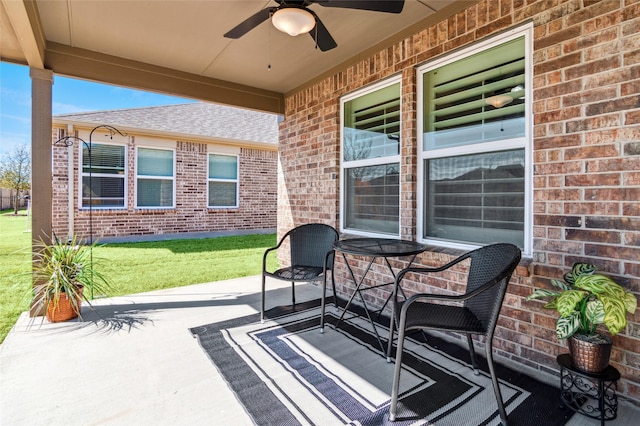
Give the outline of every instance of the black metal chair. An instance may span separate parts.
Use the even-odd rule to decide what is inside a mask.
[[[267,249],[263,255],[262,284],[261,321],[264,321],[266,276],[279,280],[290,281],[292,290],[292,304],[295,305],[295,282],[308,282],[323,279],[323,294],[321,299],[322,311],[324,313],[327,272],[331,270],[331,275],[334,298],[334,303],[337,307],[335,284],[333,273],[334,254],[333,245],[339,238],[339,234],[336,229],[326,224],[314,223],[298,226],[288,231],[280,240],[277,246]],[[267,271],[267,257],[269,253],[280,248],[287,239],[289,241],[290,253],[290,266],[283,267],[273,272]],[[324,319],[321,315],[321,332],[324,332]]]
[[[513,244],[500,243],[490,245],[471,251],[440,267],[434,268],[425,268],[415,267],[404,269],[398,273],[393,297],[392,316],[395,320],[391,320],[387,357],[390,362],[395,323],[398,323],[398,338],[389,419],[394,422],[397,418],[397,409],[402,357],[405,336],[407,331],[430,329],[466,333],[474,373],[479,375],[472,338],[472,334],[485,335],[486,356],[501,419],[503,425],[507,425],[507,417],[494,368],[492,352],[492,341],[495,328],[508,283],[521,258],[521,250]],[[398,300],[400,283],[407,274],[435,273],[444,271],[469,258],[467,285],[465,295],[415,294],[405,301]],[[436,301],[439,303],[425,303],[425,301]]]

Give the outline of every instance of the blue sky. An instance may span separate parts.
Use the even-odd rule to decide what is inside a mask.
[[[52,107],[52,114],[61,114],[113,109],[132,108],[193,102],[191,100],[90,82],[86,81],[54,76]],[[31,81],[28,67],[0,62],[0,156],[12,151],[16,145],[27,144],[30,148],[31,140]]]

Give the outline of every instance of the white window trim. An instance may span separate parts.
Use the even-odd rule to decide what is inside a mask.
[[[139,145],[135,150],[135,172],[134,177],[135,181],[134,188],[134,197],[136,209],[145,210],[158,210],[175,209],[176,207],[176,149],[163,147]],[[138,198],[137,196],[138,190],[138,178],[148,179],[167,180],[172,180],[172,206],[138,206],[137,202]],[[138,175],[138,152],[139,148],[166,151],[172,151],[173,155],[173,175],[170,177],[164,176],[160,176]]]
[[[402,80],[401,75],[397,75],[353,92],[340,98],[340,119],[339,123],[340,129],[340,204],[340,232],[352,235],[367,237],[390,238],[400,238],[400,231],[402,220],[402,213],[401,202],[399,205],[398,230],[395,234],[369,232],[345,227],[345,208],[344,204],[345,198],[345,169],[370,166],[393,164],[397,163],[399,168],[401,167],[402,137],[399,141],[399,155],[370,159],[347,161],[349,167],[345,167],[344,154],[343,150],[344,144],[344,132],[342,132],[344,116],[344,106],[346,102],[398,83],[400,84],[400,121],[401,131],[403,126],[402,119]],[[400,180],[399,185],[399,201],[402,201],[402,183]]]
[[[83,202],[83,176],[89,176],[89,174],[83,172],[83,151],[86,146],[84,143],[79,143],[78,146],[79,152],[78,157],[79,169],[78,202],[79,210],[111,210],[115,209],[119,210],[123,210],[127,209],[128,203],[128,154],[127,156],[128,145],[123,143],[116,143],[104,141],[93,141],[92,145],[107,145],[120,146],[124,147],[124,195],[123,193],[124,199],[123,206],[85,206]],[[92,173],[91,177],[114,177],[114,174]]]
[[[480,245],[468,244],[424,238],[424,170],[424,163],[426,159],[465,154],[500,151],[525,148],[525,189],[524,238],[523,257],[531,257],[533,252],[533,119],[532,110],[533,90],[533,24],[530,23],[503,33],[430,62],[416,69],[417,79],[418,141],[417,139],[418,155],[417,216],[417,241],[427,244],[457,249],[470,250],[480,247]],[[423,92],[423,74],[428,71],[507,42],[524,36],[525,42],[525,73],[526,77],[525,92],[525,138],[520,138],[470,145],[472,149],[467,146],[459,146],[437,150],[425,151],[422,144],[424,99]]]
[[[238,209],[240,202],[240,156],[237,154],[231,154],[227,152],[223,152],[209,151],[207,154],[207,208],[212,209]],[[225,206],[211,205],[209,197],[209,182],[234,182],[236,185],[236,204],[233,206]],[[226,156],[231,157],[236,157],[236,179],[232,179],[210,178],[210,155]]]

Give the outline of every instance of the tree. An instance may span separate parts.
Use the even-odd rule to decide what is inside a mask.
[[[14,213],[18,214],[18,203],[20,192],[30,189],[31,167],[31,157],[29,149],[26,145],[18,145],[9,153],[5,155],[0,166],[0,186],[12,189],[14,192]]]

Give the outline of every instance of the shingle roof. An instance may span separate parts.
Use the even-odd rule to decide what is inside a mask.
[[[102,124],[159,132],[177,133],[195,136],[278,144],[278,115],[271,114],[215,104],[197,102],[184,104],[125,109],[97,111],[81,113],[53,115],[53,121],[65,121]]]

